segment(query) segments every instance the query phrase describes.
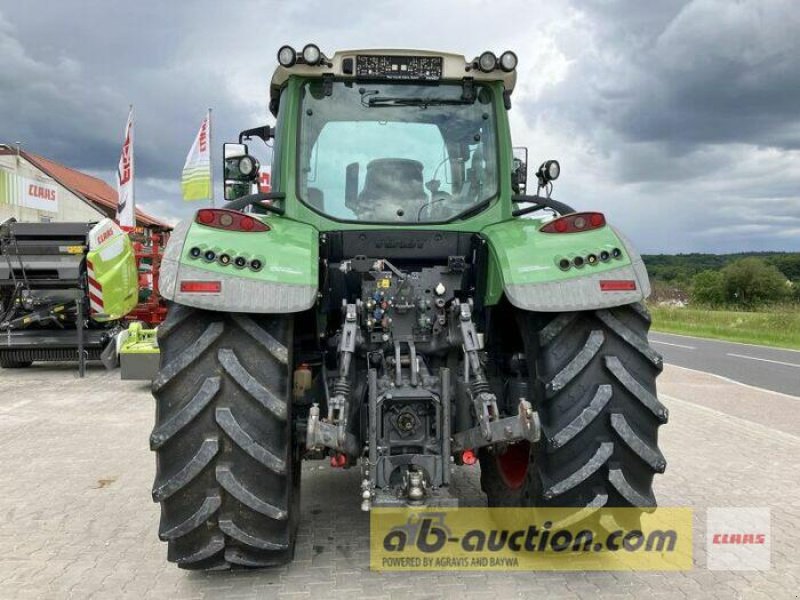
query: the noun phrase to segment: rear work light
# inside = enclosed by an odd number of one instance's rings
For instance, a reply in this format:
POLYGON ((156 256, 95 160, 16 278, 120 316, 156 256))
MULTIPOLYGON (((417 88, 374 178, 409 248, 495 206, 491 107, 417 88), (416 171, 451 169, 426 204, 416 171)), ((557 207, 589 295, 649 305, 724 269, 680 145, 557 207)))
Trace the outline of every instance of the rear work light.
POLYGON ((598 229, 606 225, 606 221, 604 215, 598 212, 581 212, 566 215, 553 220, 541 227, 540 231, 544 233, 573 233, 598 229))
POLYGON ((238 211, 227 209, 200 209, 196 215, 195 222, 202 225, 224 230, 244 232, 265 232, 270 230, 269 226, 257 219, 244 213, 238 211))
POLYGON ((181 281, 180 286, 180 291, 186 293, 221 293, 221 281, 191 281, 187 280, 185 281, 181 281))

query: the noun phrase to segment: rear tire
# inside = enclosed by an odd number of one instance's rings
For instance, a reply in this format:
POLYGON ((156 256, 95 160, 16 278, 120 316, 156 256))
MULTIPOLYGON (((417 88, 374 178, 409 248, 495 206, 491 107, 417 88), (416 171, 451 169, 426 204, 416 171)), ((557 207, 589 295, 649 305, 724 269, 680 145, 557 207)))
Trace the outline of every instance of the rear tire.
POLYGON ((636 304, 611 309, 559 314, 543 327, 536 327, 534 315, 523 314, 528 349, 534 348, 538 395, 537 410, 544 429, 526 487, 526 503, 535 506, 588 508, 591 513, 602 507, 639 507, 649 511, 657 506, 652 487, 654 474, 665 470, 666 462, 658 446, 658 427, 668 421, 668 411, 656 397, 656 378, 663 368, 662 357, 650 347, 647 340, 650 318, 643 304, 636 304))
POLYGON ((299 514, 300 451, 293 439, 291 423, 290 382, 293 317, 289 315, 247 315, 202 311, 173 303, 158 333, 162 365, 152 387, 156 402, 156 424, 149 441, 156 454, 157 469, 152 498, 161 505, 160 538, 168 543, 168 559, 186 569, 225 569, 235 565, 259 567, 283 564, 292 561, 299 514))

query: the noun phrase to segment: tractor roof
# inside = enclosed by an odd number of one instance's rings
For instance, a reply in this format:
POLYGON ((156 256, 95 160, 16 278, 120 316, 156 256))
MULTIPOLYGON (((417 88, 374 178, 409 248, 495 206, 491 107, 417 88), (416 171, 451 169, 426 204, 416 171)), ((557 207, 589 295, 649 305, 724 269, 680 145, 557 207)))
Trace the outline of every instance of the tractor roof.
POLYGON ((461 54, 411 49, 367 49, 336 51, 331 58, 321 53, 317 64, 309 64, 303 59, 304 51, 296 51, 285 45, 279 52, 279 65, 274 72, 270 86, 271 106, 277 108, 277 100, 283 87, 290 76, 315 77, 333 76, 338 79, 379 80, 396 83, 423 81, 461 81, 468 78, 478 81, 502 81, 507 93, 512 93, 516 81, 516 68, 508 71, 502 69, 498 60, 496 68, 486 71, 479 68, 479 57, 469 61, 461 54), (281 61, 281 52, 287 49, 288 56, 295 56, 295 60, 281 61))

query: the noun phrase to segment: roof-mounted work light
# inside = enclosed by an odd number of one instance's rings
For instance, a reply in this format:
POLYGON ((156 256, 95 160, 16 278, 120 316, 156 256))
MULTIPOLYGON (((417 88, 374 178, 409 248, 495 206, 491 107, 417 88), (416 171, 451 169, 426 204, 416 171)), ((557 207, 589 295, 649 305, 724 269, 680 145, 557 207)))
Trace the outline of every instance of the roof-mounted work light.
POLYGON ((292 67, 296 63, 297 59, 297 53, 291 46, 285 45, 279 49, 277 57, 280 65, 286 68, 292 67))
POLYGON ((318 46, 314 44, 307 44, 303 49, 302 53, 303 61, 308 65, 315 66, 321 62, 322 56, 321 52, 318 46))
POLYGON ((510 72, 517 68, 518 60, 517 55, 511 51, 505 51, 500 57, 499 61, 499 65, 502 70, 506 72, 510 72))
POLYGON ((478 66, 480 70, 487 73, 493 71, 497 66, 497 58, 494 53, 490 51, 486 51, 479 56, 478 62, 478 66))

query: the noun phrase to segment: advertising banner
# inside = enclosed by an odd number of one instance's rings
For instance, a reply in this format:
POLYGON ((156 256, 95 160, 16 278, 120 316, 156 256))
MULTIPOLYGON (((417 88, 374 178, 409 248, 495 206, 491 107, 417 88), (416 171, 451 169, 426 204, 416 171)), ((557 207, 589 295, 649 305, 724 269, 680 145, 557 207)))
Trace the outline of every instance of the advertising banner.
POLYGON ((58 186, 53 182, 27 178, 20 176, 13 172, 0 169, 0 204, 12 205, 54 213, 58 212, 58 186))

